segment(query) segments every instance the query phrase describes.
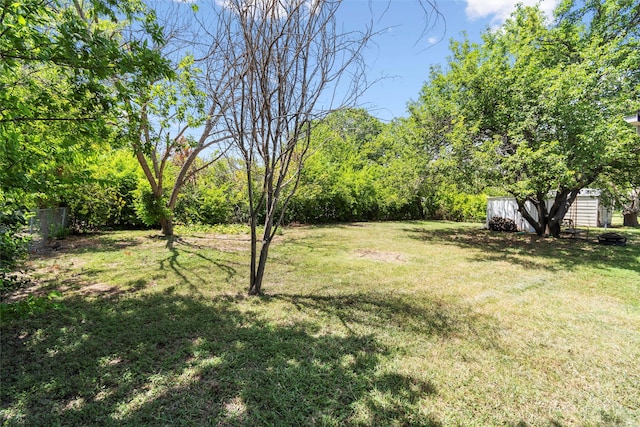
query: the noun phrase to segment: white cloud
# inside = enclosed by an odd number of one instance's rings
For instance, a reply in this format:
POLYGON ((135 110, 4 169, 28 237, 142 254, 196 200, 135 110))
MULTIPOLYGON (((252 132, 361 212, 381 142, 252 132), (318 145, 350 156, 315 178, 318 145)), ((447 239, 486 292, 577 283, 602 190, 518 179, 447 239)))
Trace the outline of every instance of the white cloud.
POLYGON ((467 16, 470 20, 474 20, 483 18, 492 17, 492 24, 502 24, 510 15, 515 9, 516 4, 521 3, 528 6, 532 6, 540 3, 541 8, 548 17, 552 17, 553 10, 559 2, 559 0, 466 0, 467 4, 465 11, 467 16))

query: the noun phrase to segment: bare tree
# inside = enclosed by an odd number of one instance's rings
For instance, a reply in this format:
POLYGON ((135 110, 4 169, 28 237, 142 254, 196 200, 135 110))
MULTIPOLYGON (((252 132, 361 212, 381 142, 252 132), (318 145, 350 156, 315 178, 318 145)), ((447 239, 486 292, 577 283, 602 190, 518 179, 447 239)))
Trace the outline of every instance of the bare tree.
MULTIPOLYGON (((360 30, 345 30, 338 24, 337 13, 343 0, 215 0, 199 17, 201 30, 198 47, 202 57, 197 62, 204 64, 207 93, 222 116, 221 124, 231 138, 233 153, 243 159, 246 174, 251 232, 251 249, 249 295, 261 294, 269 248, 281 224, 288 204, 296 189, 309 146, 313 126, 332 111, 354 105, 358 97, 370 84, 366 77, 363 53, 376 34, 383 32, 374 30, 373 18, 360 30)), ((433 0, 417 0, 425 13, 425 29, 433 25, 440 16, 433 0)))
POLYGON ((225 81, 226 92, 212 92, 236 152, 243 159, 246 174, 251 232, 251 250, 249 295, 260 294, 270 245, 281 223, 288 203, 298 184, 299 172, 304 163, 314 122, 332 110, 351 104, 366 86, 362 53, 374 33, 371 25, 357 32, 339 30, 336 17, 341 0, 217 0, 215 18, 207 33, 214 41, 202 62, 207 62, 207 78, 209 82, 225 81), (337 93, 346 94, 337 100, 337 93))

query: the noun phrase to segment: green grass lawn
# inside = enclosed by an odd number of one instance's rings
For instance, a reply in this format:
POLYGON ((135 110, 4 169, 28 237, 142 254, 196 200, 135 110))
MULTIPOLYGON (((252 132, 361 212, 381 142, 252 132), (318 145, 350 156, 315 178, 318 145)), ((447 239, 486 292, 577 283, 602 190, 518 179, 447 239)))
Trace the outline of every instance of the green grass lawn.
POLYGON ((629 237, 628 247, 601 247, 592 240, 601 230, 590 230, 590 239, 537 239, 528 235, 491 233, 477 225, 439 222, 396 222, 288 228, 274 241, 262 297, 248 297, 248 236, 179 229, 180 238, 170 245, 151 231, 117 232, 67 238, 53 251, 33 256, 28 265, 36 286, 5 293, 1 335, 0 419, 6 426, 103 426, 368 425, 391 426, 640 426, 640 230, 617 229, 629 237))

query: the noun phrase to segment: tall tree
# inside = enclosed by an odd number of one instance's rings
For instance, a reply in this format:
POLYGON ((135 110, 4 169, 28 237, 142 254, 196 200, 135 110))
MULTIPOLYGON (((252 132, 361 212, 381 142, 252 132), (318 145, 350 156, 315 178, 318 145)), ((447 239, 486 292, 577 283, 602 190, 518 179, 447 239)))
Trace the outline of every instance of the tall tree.
MULTIPOLYGON (((147 86, 139 89, 124 103, 129 129, 128 139, 150 187, 151 191, 146 201, 144 220, 150 225, 159 222, 166 238, 174 235, 173 214, 180 193, 184 185, 198 173, 218 160, 226 152, 225 143, 229 137, 229 131, 216 125, 222 117, 217 112, 218 104, 212 102, 206 105, 204 92, 199 89, 196 82, 200 70, 194 66, 192 57, 188 55, 181 58, 175 63, 173 76, 152 82, 147 86), (218 148, 215 155, 210 156, 206 162, 197 162, 204 150, 218 148), (169 175, 168 165, 175 166, 169 175)), ((160 51, 168 46, 157 46, 160 51)))
POLYGON ((359 32, 341 32, 335 18, 341 1, 271 0, 250 1, 240 0, 227 0, 220 3, 216 20, 217 29, 222 29, 211 48, 210 59, 210 81, 229 81, 225 97, 215 94, 226 124, 233 138, 234 147, 243 159, 249 191, 248 195, 251 230, 251 255, 249 293, 253 295, 261 293, 268 253, 289 201, 297 186, 300 169, 306 156, 314 121, 323 116, 330 110, 348 104, 363 86, 362 50, 373 33, 369 28, 359 32), (328 105, 337 87, 348 93, 339 104, 328 105), (260 239, 258 223, 260 217, 264 218, 260 239))
POLYGON ((299 189, 291 202, 291 209, 286 217, 295 221, 310 222, 376 220, 403 218, 419 218, 421 213, 418 193, 423 178, 422 169, 423 157, 419 156, 401 119, 386 125, 362 109, 346 109, 332 113, 314 127, 309 156, 302 170, 299 189))
POLYGON ((640 148, 634 135, 625 127, 624 112, 636 109, 640 90, 640 4, 627 0, 588 1, 583 4, 567 0, 557 8, 554 22, 549 23, 538 8, 519 7, 501 29, 485 32, 481 46, 466 41, 452 44, 453 54, 447 71, 435 73, 423 93, 435 94, 443 99, 448 113, 446 136, 456 142, 447 145, 449 153, 479 153, 481 158, 493 160, 482 164, 487 177, 499 183, 516 198, 520 211, 540 235, 548 233, 558 237, 562 219, 579 191, 606 175, 613 177, 637 168, 640 161, 640 148), (527 209, 529 202, 534 208, 535 214, 527 209))

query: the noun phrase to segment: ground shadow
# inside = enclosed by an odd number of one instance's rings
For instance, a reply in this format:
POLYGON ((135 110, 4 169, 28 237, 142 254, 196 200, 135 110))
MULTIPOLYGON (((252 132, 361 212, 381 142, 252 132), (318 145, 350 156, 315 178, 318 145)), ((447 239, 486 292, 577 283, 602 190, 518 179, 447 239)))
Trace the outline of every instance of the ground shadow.
MULTIPOLYGON (((235 263, 212 257, 204 249, 208 249, 210 254, 218 249, 211 246, 199 246, 179 237, 169 239, 163 236, 152 235, 136 238, 112 239, 105 233, 96 233, 89 235, 73 236, 63 241, 57 249, 34 255, 34 259, 46 259, 68 254, 72 255, 84 253, 97 254, 122 251, 126 255, 130 252, 135 252, 138 246, 144 251, 149 239, 166 241, 165 245, 167 256, 158 261, 158 274, 162 275, 170 270, 195 296, 200 293, 199 286, 211 282, 211 271, 221 272, 215 277, 228 283, 232 281, 238 273, 235 263), (182 262, 189 257, 196 257, 210 267, 206 274, 201 274, 203 269, 194 269, 182 262)), ((148 279, 142 278, 122 279, 125 284, 121 286, 113 286, 108 283, 95 283, 96 278, 117 268, 105 261, 104 263, 89 267, 83 266, 80 270, 72 263, 61 266, 57 265, 52 266, 58 274, 67 276, 62 284, 56 279, 37 283, 27 282, 22 285, 23 291, 18 296, 27 294, 44 295, 48 292, 59 290, 60 286, 64 288, 88 294, 112 295, 130 293, 145 289, 153 280, 153 274, 148 279)), ((32 272, 27 268, 26 273, 32 272)))
POLYGON ((210 280, 210 276, 204 277, 183 265, 180 260, 179 257, 191 256, 196 257, 219 270, 225 274, 224 281, 228 283, 237 275, 237 269, 227 263, 224 263, 214 259, 205 255, 201 252, 202 247, 189 242, 181 238, 177 237, 175 238, 167 239, 166 247, 170 253, 168 257, 160 261, 159 266, 160 270, 165 270, 166 266, 181 279, 184 284, 187 285, 194 294, 198 294, 198 286, 188 277, 191 275, 202 284, 206 284, 210 280))
POLYGON ((109 232, 93 232, 89 233, 69 236, 63 239, 55 240, 48 245, 33 252, 39 257, 46 258, 56 257, 60 253, 68 253, 73 254, 86 253, 114 252, 142 245, 146 239, 124 238, 120 237, 116 240, 110 237, 109 232))
POLYGON ((436 426, 441 424, 435 418, 422 415, 413 404, 437 392, 434 386, 403 375, 382 375, 376 368, 389 351, 372 336, 353 334, 341 335, 319 334, 317 325, 298 323, 282 326, 273 325, 224 301, 213 302, 169 295, 154 295, 131 298, 117 297, 88 300, 78 297, 65 300, 63 309, 53 310, 2 326, 1 406, 0 419, 4 425, 46 426, 57 425, 147 426, 160 425, 331 425, 382 424, 436 426), (373 389, 382 391, 389 399, 389 405, 369 397, 373 389), (371 414, 368 419, 358 418, 358 407, 371 414))
POLYGON ((434 230, 417 227, 403 229, 409 237, 417 240, 474 249, 474 254, 470 255, 473 259, 481 261, 505 261, 528 268, 543 268, 549 270, 561 270, 574 269, 586 266, 604 269, 614 267, 640 273, 640 246, 630 237, 628 245, 623 247, 598 245, 595 231, 589 239, 553 238, 544 238, 528 234, 495 232, 476 228, 451 228, 434 230), (535 260, 540 258, 541 262, 535 260))
POLYGON ((470 306, 464 306, 454 301, 448 301, 431 296, 396 296, 383 293, 370 292, 344 295, 322 295, 278 294, 266 295, 262 298, 266 301, 272 299, 286 301, 299 310, 311 313, 320 312, 337 318, 348 330, 353 331, 356 325, 371 328, 395 329, 425 336, 454 337, 473 336, 475 340, 486 348, 498 348, 500 344, 498 336, 498 326, 495 320, 474 312, 470 306))

